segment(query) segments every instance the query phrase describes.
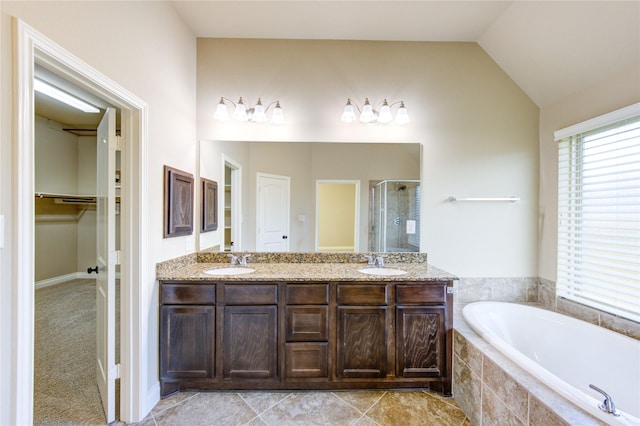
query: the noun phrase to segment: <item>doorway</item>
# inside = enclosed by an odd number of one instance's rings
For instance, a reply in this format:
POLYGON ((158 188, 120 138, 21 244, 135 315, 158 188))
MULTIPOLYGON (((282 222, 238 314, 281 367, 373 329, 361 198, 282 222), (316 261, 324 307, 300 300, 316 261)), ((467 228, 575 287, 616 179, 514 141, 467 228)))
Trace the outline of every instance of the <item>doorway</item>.
POLYGON ((241 190, 242 186, 242 169, 240 164, 223 154, 224 174, 224 193, 223 197, 224 219, 223 228, 224 226, 224 243, 223 247, 224 251, 242 251, 242 246, 241 239, 242 231, 241 198, 242 194, 241 190))
POLYGON ((108 240, 113 242, 115 251, 119 250, 118 215, 113 210, 107 239, 96 236, 106 235, 104 209, 107 192, 98 188, 98 182, 103 181, 108 185, 113 205, 122 186, 114 171, 107 182, 97 171, 107 172, 107 145, 97 139, 104 138, 109 124, 113 136, 110 162, 112 171, 119 170, 119 153, 115 147, 117 111, 105 102, 43 67, 36 61, 35 69, 34 112, 35 224, 35 252, 34 271, 36 288, 51 284, 47 291, 37 291, 35 309, 34 419, 39 423, 69 422, 74 423, 110 422, 116 419, 116 379, 109 379, 105 370, 110 365, 117 365, 119 357, 115 336, 119 310, 117 305, 115 267, 95 265, 110 255, 96 253, 96 242, 108 240), (56 297, 62 306, 69 309, 54 309, 56 297), (64 327, 50 328, 53 319, 64 327), (74 298, 68 296, 69 289, 75 289, 74 298), (76 383, 77 391, 64 392, 63 388, 74 389, 76 383), (56 345, 61 341, 69 343, 61 347, 56 345), (54 371, 66 371, 57 377, 54 371), (96 408, 95 401, 102 402, 96 408), (64 368, 71 363, 73 368, 64 368))
POLYGON ((316 251, 325 252, 353 252, 358 251, 359 231, 359 200, 360 182, 345 180, 318 180, 316 186, 316 251))
POLYGON ((143 344, 146 334, 146 313, 140 308, 149 304, 147 292, 141 290, 148 281, 146 233, 138 218, 147 217, 146 166, 145 156, 147 141, 147 105, 142 101, 21 21, 16 19, 16 85, 16 110, 24 113, 15 115, 14 157, 16 185, 13 202, 15 207, 15 231, 17 236, 12 251, 16 267, 12 290, 15 296, 13 332, 16 337, 13 365, 14 374, 9 392, 14 395, 15 411, 12 416, 14 424, 33 424, 33 397, 34 347, 33 336, 35 287, 23 283, 34 283, 34 204, 34 105, 32 93, 34 88, 34 68, 37 63, 85 90, 122 110, 122 134, 127 141, 122 157, 122 186, 128 190, 122 193, 121 225, 122 229, 121 280, 125 289, 121 296, 122 316, 121 351, 122 359, 120 420, 127 422, 140 421, 147 413, 147 374, 144 367, 148 354, 143 344))

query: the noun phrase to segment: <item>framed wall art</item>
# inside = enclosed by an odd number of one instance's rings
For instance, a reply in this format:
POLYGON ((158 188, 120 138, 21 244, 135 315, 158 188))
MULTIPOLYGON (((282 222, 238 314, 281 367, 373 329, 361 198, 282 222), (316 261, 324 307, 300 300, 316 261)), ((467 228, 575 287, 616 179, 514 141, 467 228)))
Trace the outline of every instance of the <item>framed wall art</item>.
POLYGON ((194 180, 193 175, 165 165, 164 170, 164 238, 191 235, 193 232, 193 226, 194 214, 193 216, 194 180))
POLYGON ((218 186, 217 182, 205 178, 201 178, 202 193, 201 208, 201 232, 210 232, 218 229, 218 186))

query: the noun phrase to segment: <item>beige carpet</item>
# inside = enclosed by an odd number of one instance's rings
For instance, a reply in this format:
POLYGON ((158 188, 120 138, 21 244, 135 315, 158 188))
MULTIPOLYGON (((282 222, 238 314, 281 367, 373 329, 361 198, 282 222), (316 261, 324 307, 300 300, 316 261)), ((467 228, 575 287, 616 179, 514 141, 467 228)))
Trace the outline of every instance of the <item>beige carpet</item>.
POLYGON ((95 353, 96 349, 95 319, 96 311, 95 280, 76 280, 37 290, 35 294, 35 371, 34 384, 34 425, 90 425, 105 424, 105 419, 97 386, 95 353))

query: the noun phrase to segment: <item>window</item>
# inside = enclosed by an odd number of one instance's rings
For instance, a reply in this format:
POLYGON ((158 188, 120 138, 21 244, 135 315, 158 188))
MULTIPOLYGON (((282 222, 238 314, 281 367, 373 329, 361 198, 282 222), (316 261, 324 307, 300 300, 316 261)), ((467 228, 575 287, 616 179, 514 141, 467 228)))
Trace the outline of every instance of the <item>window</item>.
POLYGON ((559 144, 558 208, 558 260, 557 295, 580 303, 636 321, 640 321, 640 103, 557 132, 555 136, 559 144))

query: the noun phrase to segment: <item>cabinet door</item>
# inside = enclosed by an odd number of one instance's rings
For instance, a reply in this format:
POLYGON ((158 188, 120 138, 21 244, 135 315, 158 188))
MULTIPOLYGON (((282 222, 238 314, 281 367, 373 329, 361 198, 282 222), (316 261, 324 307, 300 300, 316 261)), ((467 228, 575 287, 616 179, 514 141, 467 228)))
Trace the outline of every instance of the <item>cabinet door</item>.
POLYGON ((325 342, 301 342, 299 343, 286 343, 286 361, 285 363, 286 377, 291 378, 328 378, 328 344, 325 342))
POLYGON ((223 363, 223 374, 225 378, 252 378, 269 379, 277 377, 277 334, 276 330, 277 312, 277 306, 225 306, 224 316, 223 346, 224 350, 223 363))
POLYGON ((386 376, 387 358, 387 307, 349 307, 339 306, 338 311, 338 347, 337 372, 338 376, 348 378, 381 378, 386 376))
POLYGON ((396 331, 397 364, 396 368, 398 376, 405 377, 439 377, 445 375, 445 337, 445 306, 437 306, 435 307, 397 307, 396 331))
POLYGON ((214 355, 215 341, 215 306, 161 306, 161 328, 160 345, 161 361, 160 359, 161 378, 214 378, 214 371, 215 359, 214 355))

